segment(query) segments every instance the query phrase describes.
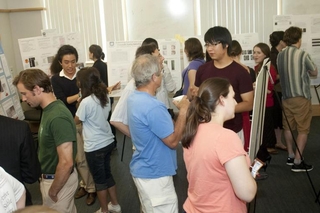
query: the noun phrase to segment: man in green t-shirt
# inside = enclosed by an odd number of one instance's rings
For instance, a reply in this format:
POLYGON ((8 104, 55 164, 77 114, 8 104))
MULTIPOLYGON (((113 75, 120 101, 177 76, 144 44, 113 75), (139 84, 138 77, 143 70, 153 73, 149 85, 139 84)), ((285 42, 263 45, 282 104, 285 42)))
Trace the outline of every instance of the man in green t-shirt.
POLYGON ((13 84, 17 87, 22 99, 32 107, 40 106, 43 110, 42 117, 39 129, 39 158, 42 172, 40 186, 44 205, 48 206, 60 212, 77 213, 74 203, 74 195, 77 188, 78 178, 77 172, 74 169, 74 161, 76 153, 76 127, 71 113, 61 101, 56 99, 53 93, 49 77, 42 70, 36 69, 29 69, 20 72, 14 79, 13 84))

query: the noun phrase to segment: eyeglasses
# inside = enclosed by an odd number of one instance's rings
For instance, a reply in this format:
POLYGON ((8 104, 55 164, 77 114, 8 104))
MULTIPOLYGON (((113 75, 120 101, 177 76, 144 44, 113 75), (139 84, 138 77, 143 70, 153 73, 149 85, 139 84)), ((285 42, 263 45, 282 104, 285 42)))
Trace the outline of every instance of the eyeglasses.
POLYGON ((212 42, 208 43, 210 42, 206 43, 205 43, 204 47, 206 48, 210 47, 214 47, 221 43, 221 41, 216 41, 212 42))

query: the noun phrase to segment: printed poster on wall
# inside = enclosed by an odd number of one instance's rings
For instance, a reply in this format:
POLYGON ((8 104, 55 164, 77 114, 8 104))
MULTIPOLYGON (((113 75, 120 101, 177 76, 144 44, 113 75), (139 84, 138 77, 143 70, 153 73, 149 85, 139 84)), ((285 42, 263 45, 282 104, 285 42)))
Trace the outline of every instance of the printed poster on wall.
MULTIPOLYGON (((302 44, 300 48, 306 51, 310 56, 316 65, 320 70, 320 14, 316 14, 312 15, 286 15, 274 16, 273 21, 273 31, 284 31, 292 26, 300 27, 302 30, 302 44)), ((320 74, 318 74, 317 78, 311 78, 311 85, 320 85, 320 74)))
MULTIPOLYGON (((135 53, 137 48, 141 46, 142 41, 109 41, 107 45, 107 49, 108 75, 108 84, 113 85, 120 81, 122 90, 128 82, 132 78, 130 73, 132 64, 135 58, 135 53)), ((164 65, 168 67, 170 71, 174 81, 175 81, 178 89, 181 85, 181 79, 180 75, 181 71, 180 50, 180 44, 178 40, 172 39, 158 39, 158 43, 160 51, 164 58, 164 65)))
POLYGON ((254 68, 255 64, 255 62, 253 58, 253 48, 255 45, 259 43, 259 37, 257 33, 245 33, 243 34, 236 34, 232 35, 232 39, 238 41, 242 48, 242 54, 240 60, 243 64, 252 68, 254 68))
POLYGON ((24 69, 35 68, 40 69, 50 75, 50 71, 49 69, 54 57, 61 46, 67 44, 71 45, 76 48, 79 56, 78 62, 82 68, 85 61, 85 51, 83 47, 83 43, 81 39, 80 33, 75 32, 73 33, 69 33, 53 35, 42 36, 29 38, 18 39, 19 46, 22 60, 23 67, 24 69))
POLYGON ((23 120, 24 116, 20 102, 20 100, 17 92, 15 86, 12 85, 12 78, 10 70, 3 50, 1 44, 0 45, 0 115, 10 117, 14 119, 18 119, 23 120))

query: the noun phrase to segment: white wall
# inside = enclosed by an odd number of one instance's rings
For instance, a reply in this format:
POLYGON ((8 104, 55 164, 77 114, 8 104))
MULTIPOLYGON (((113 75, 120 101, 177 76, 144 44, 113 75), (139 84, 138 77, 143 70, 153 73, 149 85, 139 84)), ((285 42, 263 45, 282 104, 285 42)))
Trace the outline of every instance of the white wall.
MULTIPOLYGON (((2 12, 4 13, 0 13, 0 30, 1 44, 5 53, 5 55, 7 59, 9 67, 13 70, 15 70, 15 62, 14 57, 13 42, 12 37, 10 20, 9 13, 2 12)), ((0 9, 7 9, 7 1, 5 0, 0 0, 0 9)))
POLYGON ((282 6, 281 15, 286 15, 290 14, 295 15, 316 14, 320 14, 320 1, 318 0, 282 0, 282 6))
POLYGON ((165 0, 157 1, 143 0, 139 0, 139 4, 135 1, 126 1, 128 28, 128 40, 142 40, 147 37, 160 38, 174 38, 177 33, 183 36, 190 35, 195 35, 194 12, 194 0, 165 0))
MULTIPOLYGON (((43 29, 42 24, 42 11, 32 11, 28 12, 12 12, 9 14, 10 18, 10 22, 12 35, 12 40, 14 53, 15 67, 14 73, 16 74, 22 70, 23 70, 22 62, 18 43, 18 39, 32 37, 41 35, 41 29, 43 29)), ((32 8, 43 7, 41 0, 26 0, 22 1, 18 0, 7 0, 8 9, 32 8)))
POLYGON ((41 18, 41 14, 40 10, 35 12, 21 12, 11 13, 10 16, 10 20, 12 33, 13 47, 15 55, 16 68, 15 72, 16 74, 22 70, 23 70, 22 61, 21 57, 18 43, 18 39, 31 37, 40 36, 41 36, 42 22, 41 18))
MULTIPOLYGON (((23 38, 29 37, 40 36, 40 32, 42 28, 42 22, 41 11, 32 11, 28 12, 20 12, 0 13, 0 32, 2 43, 3 48, 9 65, 13 72, 12 74, 13 76, 23 69, 21 59, 20 52, 18 44, 18 39, 23 38)), ((0 9, 11 9, 32 8, 43 7, 41 0, 0 0, 0 9)))

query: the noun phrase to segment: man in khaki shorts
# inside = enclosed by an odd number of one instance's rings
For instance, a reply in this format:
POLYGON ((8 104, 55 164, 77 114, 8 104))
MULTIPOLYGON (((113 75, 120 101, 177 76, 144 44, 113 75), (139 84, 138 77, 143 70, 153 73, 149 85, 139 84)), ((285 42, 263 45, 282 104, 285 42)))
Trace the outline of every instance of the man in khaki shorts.
POLYGON ((282 87, 282 102, 284 115, 283 118, 283 122, 284 134, 288 150, 288 156, 287 165, 292 166, 291 171, 296 172, 304 172, 313 170, 313 166, 305 163, 302 158, 302 154, 306 145, 308 133, 309 133, 312 116, 311 104, 310 81, 309 76, 317 76, 318 71, 316 66, 308 53, 300 49, 302 34, 302 29, 297 27, 290 27, 285 32, 283 40, 288 46, 278 54, 277 63, 280 80, 282 87), (293 149, 293 139, 290 129, 298 131, 297 142, 297 148, 295 153, 293 149))

